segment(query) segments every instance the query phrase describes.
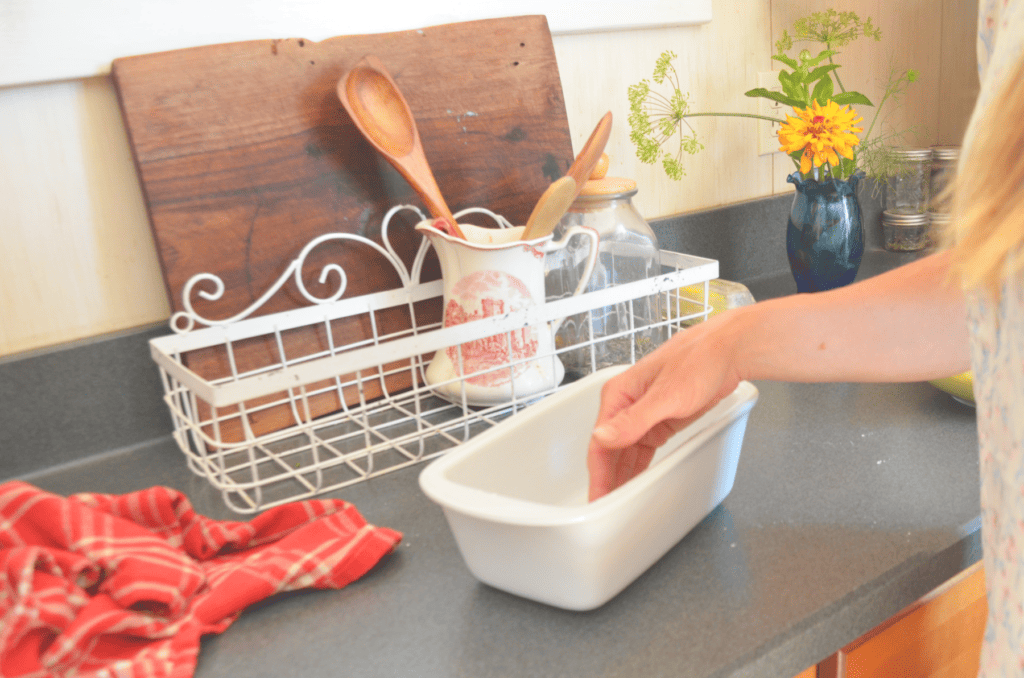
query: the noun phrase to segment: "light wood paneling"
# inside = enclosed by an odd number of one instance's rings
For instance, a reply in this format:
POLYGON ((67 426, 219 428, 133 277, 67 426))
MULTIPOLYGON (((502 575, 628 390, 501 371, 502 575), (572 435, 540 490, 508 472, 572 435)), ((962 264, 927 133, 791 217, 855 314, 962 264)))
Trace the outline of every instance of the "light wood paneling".
POLYGON ((977 66, 976 32, 978 0, 943 0, 941 43, 941 75, 938 104, 939 109, 938 130, 935 141, 942 145, 960 145, 980 89, 977 66))
POLYGON ((107 77, 0 90, 0 310, 0 355, 155 322, 169 315, 152 238, 113 89, 107 77))
POLYGON ((769 47, 769 3, 740 0, 715 0, 713 21, 706 25, 625 33, 607 33, 579 36, 558 36, 554 41, 574 146, 577 151, 604 110, 613 111, 613 132, 607 148, 612 161, 608 175, 635 178, 640 189, 634 201, 639 211, 648 219, 766 196, 772 194, 772 156, 757 156, 756 122, 750 119, 722 118, 690 119, 706 149, 694 156, 684 156, 685 177, 679 182, 666 177, 660 165, 642 165, 629 139, 627 87, 651 76, 657 57, 667 49, 679 55, 673 63, 681 78, 681 89, 689 94, 693 111, 758 112, 755 100, 743 96, 743 92, 757 85, 757 72, 771 69, 769 47))
MULTIPOLYGON (((844 74, 848 85, 871 94, 880 88, 891 51, 900 63, 921 69, 923 79, 913 87, 900 119, 921 123, 931 131, 922 143, 949 142, 962 129, 977 89, 976 78, 964 60, 973 64, 974 0, 767 0, 713 0, 713 22, 699 26, 556 36, 555 47, 574 145, 578 149, 604 111, 611 110, 616 118, 609 148, 613 174, 635 178, 641 188, 635 204, 648 219, 724 205, 792 190, 784 178, 793 168, 784 155, 757 156, 755 120, 700 118, 695 123, 706 150, 685 160, 687 175, 680 183, 666 178, 660 168, 640 164, 628 139, 627 86, 649 76, 658 56, 665 48, 675 51, 684 86, 698 110, 756 111, 756 102, 741 94, 757 84, 757 72, 773 69, 774 40, 794 18, 828 6, 874 16, 884 32, 884 42, 851 46, 844 74)), ((169 314, 154 248, 112 86, 106 77, 0 89, 0 356, 164 320, 169 314)))

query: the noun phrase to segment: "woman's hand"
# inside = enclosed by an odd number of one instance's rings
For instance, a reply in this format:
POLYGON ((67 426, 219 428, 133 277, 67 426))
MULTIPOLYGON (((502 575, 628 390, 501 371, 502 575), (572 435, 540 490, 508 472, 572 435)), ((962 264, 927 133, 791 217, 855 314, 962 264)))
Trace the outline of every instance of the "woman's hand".
POLYGON ((647 468, 656 450, 672 436, 734 390, 741 379, 735 368, 734 347, 730 339, 738 330, 740 309, 719 316, 679 334, 630 369, 609 380, 603 388, 598 419, 588 449, 588 467, 590 474, 589 498, 594 500, 616 488, 647 468))

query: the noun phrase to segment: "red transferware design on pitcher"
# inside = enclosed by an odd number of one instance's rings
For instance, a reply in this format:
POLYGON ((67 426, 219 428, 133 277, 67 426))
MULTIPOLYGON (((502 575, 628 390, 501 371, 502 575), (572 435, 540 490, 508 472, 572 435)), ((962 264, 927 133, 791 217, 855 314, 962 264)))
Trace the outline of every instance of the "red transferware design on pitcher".
MULTIPOLYGON (((527 370, 527 364, 522 361, 536 355, 539 346, 536 327, 524 327, 518 330, 473 341, 445 349, 453 364, 458 365, 460 350, 467 380, 474 384, 493 387, 506 384, 527 370), (513 366, 503 369, 495 369, 508 364, 513 366)), ((478 271, 459 280, 450 290, 450 297, 445 309, 444 326, 448 327, 524 309, 535 303, 527 287, 519 278, 500 271, 478 271)))
POLYGON ((524 250, 530 253, 538 259, 543 260, 546 254, 536 248, 529 245, 524 245, 524 250))
MULTIPOLYGON (((520 240, 524 227, 490 228, 459 224, 464 238, 453 237, 434 220, 419 223, 416 229, 427 237, 437 253, 441 268, 444 293, 444 327, 448 328, 530 309, 545 302, 544 268, 546 254, 564 249, 572 237, 582 235, 592 240, 586 269, 575 294, 585 289, 597 257, 598 235, 592 228, 572 226, 557 243, 551 235, 527 241, 520 240)), ((474 405, 499 404, 553 390, 564 378, 564 367, 554 351, 554 334, 561 320, 520 327, 481 338, 470 339, 436 352, 425 374, 426 381, 438 395, 453 402, 474 405)))

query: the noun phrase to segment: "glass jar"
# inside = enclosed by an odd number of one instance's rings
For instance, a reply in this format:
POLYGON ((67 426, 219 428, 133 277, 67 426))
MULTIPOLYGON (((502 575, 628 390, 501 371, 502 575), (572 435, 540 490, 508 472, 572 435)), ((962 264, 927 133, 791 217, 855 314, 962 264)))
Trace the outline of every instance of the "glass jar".
POLYGON ((708 282, 706 301, 711 310, 705 315, 705 294, 704 283, 699 283, 678 289, 675 298, 670 298, 668 312, 672 318, 693 316, 680 322, 686 328, 702 322, 724 311, 755 303, 754 297, 746 286, 738 282, 719 279, 713 279, 708 282))
POLYGON ((911 252, 925 249, 930 243, 929 232, 930 221, 928 213, 912 214, 905 214, 883 211, 882 218, 884 245, 885 250, 900 252, 911 252))
MULTIPOLYGON (((600 237, 599 256, 585 293, 589 293, 655 276, 661 273, 659 250, 656 235, 636 209, 631 199, 637 192, 636 182, 628 179, 598 177, 587 181, 579 196, 555 229, 555 238, 560 238, 569 226, 582 225, 595 229, 600 237)), ((568 377, 577 378, 611 365, 631 363, 650 352, 664 341, 664 327, 650 328, 662 318, 660 294, 653 294, 602 307, 566 318, 556 334, 556 347, 560 350, 574 345, 578 348, 559 353, 568 377)), ((580 280, 589 245, 581 237, 564 249, 560 259, 553 259, 545 276, 548 299, 569 296, 580 280)))
POLYGON ((901 165, 900 169, 887 179, 885 211, 895 214, 925 214, 929 208, 929 194, 932 150, 928 149, 894 149, 894 155, 901 165))
POLYGON ((951 208, 951 196, 945 193, 946 189, 952 182, 955 177, 960 148, 956 146, 932 146, 932 159, 930 181, 930 196, 929 211, 933 213, 948 213, 951 208))

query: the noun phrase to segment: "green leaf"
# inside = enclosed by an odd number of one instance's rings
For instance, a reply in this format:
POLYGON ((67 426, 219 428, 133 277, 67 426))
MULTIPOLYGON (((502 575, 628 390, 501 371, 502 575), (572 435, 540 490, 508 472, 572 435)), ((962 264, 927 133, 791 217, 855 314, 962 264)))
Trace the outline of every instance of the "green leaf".
POLYGON ((772 55, 772 59, 780 61, 788 66, 793 69, 797 69, 799 67, 799 63, 796 60, 789 57, 784 54, 780 53, 778 54, 772 55))
POLYGON ((840 93, 831 98, 840 106, 851 104, 864 105, 873 107, 875 105, 865 96, 857 92, 850 91, 846 92, 840 93))
POLYGON ((827 73, 816 85, 812 93, 812 99, 818 102, 819 105, 824 106, 833 95, 833 84, 830 76, 827 73))
POLYGON ((856 161, 840 156, 838 165, 832 167, 832 173, 833 176, 839 179, 845 179, 851 176, 856 170, 856 161))
POLYGON ((783 30, 782 37, 775 44, 777 52, 780 55, 792 48, 793 44, 792 38, 785 29, 783 30))
POLYGON ((808 74, 808 81, 816 81, 820 79, 828 73, 839 68, 839 64, 831 64, 822 66, 815 69, 808 74))
POLYGON ((797 170, 799 170, 801 163, 803 152, 802 148, 801 150, 794 151, 788 154, 794 162, 797 170))
POLYGON ((811 67, 815 66, 823 60, 837 53, 833 50, 825 49, 816 57, 812 58, 802 59, 802 65, 806 67, 811 67))
POLYGON ((782 85, 784 94, 790 99, 799 103, 790 105, 806 106, 809 102, 807 87, 803 86, 796 75, 792 75, 784 71, 780 71, 779 76, 780 84, 782 85))
POLYGON ((776 91, 768 90, 764 88, 756 88, 745 92, 745 96, 757 98, 766 98, 784 105, 794 107, 800 107, 804 106, 802 101, 789 97, 782 93, 776 91))

